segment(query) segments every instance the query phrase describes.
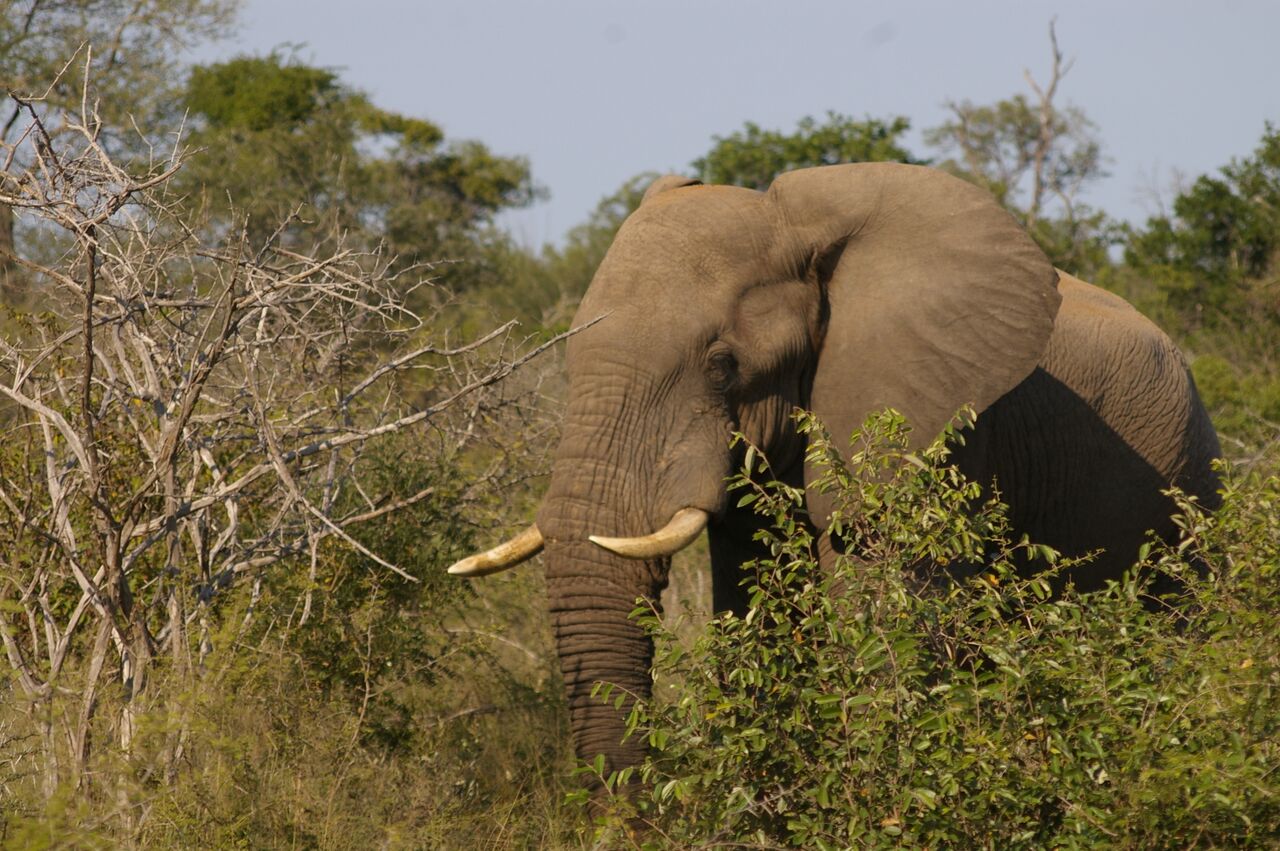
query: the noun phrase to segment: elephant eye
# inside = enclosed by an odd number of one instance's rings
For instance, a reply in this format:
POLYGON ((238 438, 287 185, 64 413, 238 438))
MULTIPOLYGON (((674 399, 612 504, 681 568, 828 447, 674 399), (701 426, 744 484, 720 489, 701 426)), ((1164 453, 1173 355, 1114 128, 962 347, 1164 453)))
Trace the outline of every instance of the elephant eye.
POLYGON ((707 363, 708 378, 713 388, 718 391, 725 391, 733 384, 737 374, 737 361, 730 349, 726 348, 715 348, 708 354, 707 363))

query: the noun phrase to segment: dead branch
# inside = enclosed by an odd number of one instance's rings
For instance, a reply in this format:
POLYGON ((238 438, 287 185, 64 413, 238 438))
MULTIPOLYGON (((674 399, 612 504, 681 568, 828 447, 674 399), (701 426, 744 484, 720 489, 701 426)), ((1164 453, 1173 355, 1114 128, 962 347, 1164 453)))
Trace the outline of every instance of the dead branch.
MULTIPOLYGON (((166 652, 189 677, 200 668, 183 660, 204 656, 218 601, 244 583, 253 587, 243 623, 251 621, 269 570, 315 571, 324 544, 342 546, 408 582, 422 566, 398 564, 352 534, 356 527, 420 505, 438 490, 418 483, 397 494, 367 478, 382 447, 408 431, 438 443, 443 458, 476 442, 475 417, 511 404, 499 387, 514 373, 579 328, 532 346, 507 323, 459 344, 405 307, 403 294, 417 285, 386 256, 342 247, 311 257, 268 241, 251 245, 244 232, 205 237, 165 188, 184 160, 182 150, 136 173, 114 160, 99 139, 101 128, 86 86, 78 116, 46 110, 41 100, 14 98, 15 114, 28 122, 11 143, 0 140, 0 203, 13 209, 51 250, 3 249, 2 259, 28 271, 40 313, 16 314, 18 330, 0 341, 0 416, 10 433, 27 434, 33 452, 0 454, 0 534, 7 557, 0 568, 0 641, 17 690, 34 703, 73 693, 75 708, 61 713, 65 730, 42 740, 67 743, 63 759, 47 759, 71 783, 83 782, 99 705, 109 678, 116 678, 123 705, 110 725, 119 747, 129 749, 136 724, 135 702, 147 687, 149 661, 166 652)), ((499 453, 479 481, 496 483, 508 467, 499 453)))
POLYGON ((1027 214, 1027 226, 1032 227, 1038 219, 1047 183, 1045 172, 1047 160, 1055 141, 1061 134, 1053 101, 1060 81, 1072 67, 1074 60, 1069 61, 1064 65, 1056 34, 1056 17, 1050 20, 1049 28, 1052 56, 1052 63, 1049 83, 1043 89, 1038 85, 1028 69, 1024 69, 1024 78, 1037 97, 1039 102, 1038 117, 1038 136, 1032 155, 1032 184, 1031 199, 1027 214))

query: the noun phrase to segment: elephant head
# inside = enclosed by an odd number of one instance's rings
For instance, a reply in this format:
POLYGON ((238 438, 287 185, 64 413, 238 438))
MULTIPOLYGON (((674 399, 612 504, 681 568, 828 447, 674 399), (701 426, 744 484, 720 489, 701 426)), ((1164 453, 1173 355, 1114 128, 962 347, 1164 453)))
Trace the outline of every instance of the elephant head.
MULTIPOLYGON (((568 341, 569 404, 551 481, 534 526, 512 542, 454 565, 452 573, 474 575, 501 569, 544 549, 550 607, 578 753, 586 760, 603 753, 612 769, 639 762, 644 743, 623 740, 623 713, 590 697, 594 683, 607 681, 633 695, 649 695, 652 646, 629 616, 639 597, 657 602, 667 577, 670 555, 708 527, 714 560, 733 561, 751 524, 726 499, 725 480, 735 466, 729 438, 738 431, 768 455, 774 470, 801 479, 804 452, 790 415, 797 406, 813 410, 837 437, 847 437, 871 411, 891 406, 903 412, 921 440, 931 439, 967 403, 980 411, 1031 374, 1049 339, 1059 302, 1056 271, 1024 231, 986 192, 934 169, 896 164, 857 164, 802 170, 779 176, 766 192, 661 177, 622 227, 582 301, 575 325, 600 319, 568 341)), ((811 495, 810 514, 820 524, 828 508, 811 495)), ((731 600, 717 574, 717 602, 731 600)))

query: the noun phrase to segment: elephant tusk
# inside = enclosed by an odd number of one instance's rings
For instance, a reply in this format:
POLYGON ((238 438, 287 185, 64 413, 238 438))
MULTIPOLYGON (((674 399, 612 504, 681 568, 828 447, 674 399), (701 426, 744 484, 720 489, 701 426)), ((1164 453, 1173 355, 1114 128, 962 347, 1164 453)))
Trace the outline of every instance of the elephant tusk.
POLYGON ((628 538, 617 538, 590 536, 590 541, 620 556, 635 559, 647 559, 670 556, 692 543, 705 528, 709 519, 708 513, 700 509, 690 507, 677 511, 663 528, 647 536, 628 538))
POLYGON ((513 538, 498 545, 487 551, 461 559, 448 568, 448 574, 471 577, 487 575, 514 567, 538 554, 543 548, 544 543, 542 534, 535 523, 513 538))

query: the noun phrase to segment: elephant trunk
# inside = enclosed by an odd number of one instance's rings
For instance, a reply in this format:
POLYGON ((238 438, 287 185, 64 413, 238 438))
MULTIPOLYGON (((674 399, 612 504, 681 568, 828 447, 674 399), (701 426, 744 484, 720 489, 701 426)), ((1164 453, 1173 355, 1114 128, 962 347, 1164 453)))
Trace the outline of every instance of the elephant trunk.
POLYGON ((660 592, 665 587, 669 562, 665 559, 650 561, 628 560, 605 551, 586 540, 549 540, 545 554, 550 612, 568 702, 572 730, 579 759, 588 763, 603 754, 607 773, 640 763, 646 753, 643 740, 624 739, 626 717, 637 699, 647 699, 651 692, 652 641, 630 616, 640 597, 659 605, 660 592), (608 701, 592 695, 597 683, 610 683, 615 687, 608 701))
POLYGON ((649 699, 654 644, 632 615, 640 599, 660 612, 660 595, 667 583, 671 552, 676 544, 687 543, 722 507, 726 464, 710 463, 725 436, 715 434, 699 445, 687 430, 674 436, 668 433, 673 419, 664 403, 671 388, 647 373, 645 364, 626 363, 625 382, 608 370, 621 368, 606 339, 584 334, 571 340, 568 358, 573 377, 564 427, 549 487, 535 520, 542 537, 549 606, 578 757, 587 763, 604 754, 607 773, 639 764, 647 753, 644 740, 624 739, 626 718, 637 699, 649 699), (591 695, 598 682, 614 686, 608 703, 591 695), (623 552, 605 549, 610 542, 623 552))
POLYGON ((651 693, 652 640, 631 616, 640 598, 660 608, 660 593, 666 587, 670 560, 662 556, 631 560, 589 541, 591 535, 637 535, 653 531, 651 509, 657 482, 651 459, 654 435, 651 423, 627 415, 624 399, 610 405, 583 393, 572 400, 550 485, 536 519, 545 539, 543 553, 550 613, 570 714, 570 720, 578 757, 588 763, 603 753, 607 773, 638 764, 645 756, 645 742, 633 739, 624 742, 625 720, 636 699, 647 699, 651 693), (599 682, 614 686, 608 702, 591 694, 599 682))

